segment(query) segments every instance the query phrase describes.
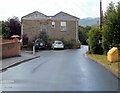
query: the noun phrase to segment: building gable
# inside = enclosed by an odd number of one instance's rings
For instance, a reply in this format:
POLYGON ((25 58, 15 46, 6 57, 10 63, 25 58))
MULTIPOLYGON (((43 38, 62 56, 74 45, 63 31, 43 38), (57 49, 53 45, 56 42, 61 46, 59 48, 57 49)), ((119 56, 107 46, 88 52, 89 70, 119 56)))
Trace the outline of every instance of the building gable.
POLYGON ((63 20, 61 19, 66 20, 78 20, 80 19, 76 17, 66 13, 61 11, 62 12, 60 12, 53 17, 56 19, 60 19, 63 20))
POLYGON ((62 12, 60 12, 57 14, 53 16, 48 16, 44 14, 37 11, 34 12, 22 17, 22 19, 47 19, 60 20, 78 20, 80 19, 76 17, 61 11, 62 12))
POLYGON ((37 18, 41 19, 42 18, 43 19, 48 17, 42 13, 41 13, 37 11, 34 12, 22 17, 22 19, 39 19, 37 18))

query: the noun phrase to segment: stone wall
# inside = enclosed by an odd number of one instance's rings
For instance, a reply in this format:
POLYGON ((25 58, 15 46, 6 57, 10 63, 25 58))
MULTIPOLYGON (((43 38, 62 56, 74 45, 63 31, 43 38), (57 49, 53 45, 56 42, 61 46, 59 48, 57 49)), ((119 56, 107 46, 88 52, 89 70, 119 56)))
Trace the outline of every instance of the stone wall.
POLYGON ((23 26, 22 30, 23 32, 21 33, 26 34, 27 34, 27 37, 28 35, 30 41, 32 42, 34 39, 38 37, 41 31, 41 25, 42 23, 47 25, 47 33, 49 37, 50 38, 54 38, 59 39, 64 38, 64 40, 69 40, 73 39, 76 40, 76 21, 69 20, 71 21, 65 20, 54 20, 55 24, 55 28, 52 28, 51 23, 53 20, 22 20, 22 24, 23 26), (66 31, 61 31, 60 21, 61 22, 66 22, 66 29, 67 27, 66 31))

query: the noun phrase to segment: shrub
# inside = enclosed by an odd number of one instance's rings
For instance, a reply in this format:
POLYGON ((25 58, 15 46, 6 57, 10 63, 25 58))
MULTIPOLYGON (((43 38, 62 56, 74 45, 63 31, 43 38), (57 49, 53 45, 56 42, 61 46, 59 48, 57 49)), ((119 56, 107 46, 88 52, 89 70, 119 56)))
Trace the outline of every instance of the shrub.
POLYGON ((100 37, 100 33, 99 30, 100 32, 99 28, 94 28, 90 30, 88 34, 88 40, 87 41, 89 45, 89 49, 91 49, 89 51, 94 54, 102 54, 103 53, 101 45, 99 42, 100 37))
POLYGON ((40 33, 38 38, 39 38, 47 42, 49 38, 47 34, 45 33, 47 32, 42 32, 40 33))
POLYGON ((65 41, 65 39, 63 42, 66 50, 67 49, 75 49, 80 48, 80 46, 81 44, 75 40, 71 40, 65 41))
POLYGON ((74 42, 73 47, 75 49, 80 48, 81 44, 78 42, 74 42))
POLYGON ((80 48, 80 44, 81 45, 78 41, 77 43, 76 40, 64 40, 64 38, 59 39, 53 38, 49 38, 48 41, 51 45, 54 41, 59 40, 57 41, 62 41, 64 45, 65 49, 71 49, 76 48, 80 48))
POLYGON ((27 35, 28 34, 24 34, 22 37, 23 46, 24 45, 28 45, 28 41, 29 39, 27 35))

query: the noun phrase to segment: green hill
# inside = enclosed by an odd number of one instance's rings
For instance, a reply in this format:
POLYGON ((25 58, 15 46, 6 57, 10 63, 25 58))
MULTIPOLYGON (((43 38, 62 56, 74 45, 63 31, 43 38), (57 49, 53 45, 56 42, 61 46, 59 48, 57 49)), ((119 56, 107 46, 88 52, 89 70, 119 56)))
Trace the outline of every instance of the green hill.
POLYGON ((96 27, 99 26, 99 19, 101 18, 97 17, 95 18, 88 18, 80 19, 79 24, 80 25, 85 27, 88 26, 96 27))

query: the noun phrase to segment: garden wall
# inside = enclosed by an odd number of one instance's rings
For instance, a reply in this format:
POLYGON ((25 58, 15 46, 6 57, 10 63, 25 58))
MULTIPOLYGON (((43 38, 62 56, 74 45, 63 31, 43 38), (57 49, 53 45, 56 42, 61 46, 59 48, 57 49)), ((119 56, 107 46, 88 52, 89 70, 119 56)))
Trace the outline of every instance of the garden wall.
POLYGON ((19 40, 2 40, 1 38, 0 43, 0 58, 6 58, 15 56, 19 56, 20 54, 20 44, 19 40))

